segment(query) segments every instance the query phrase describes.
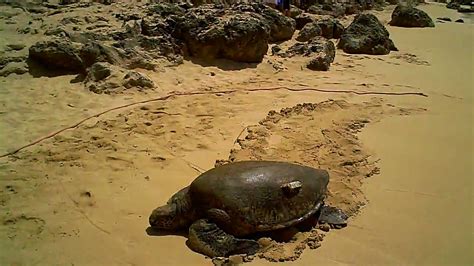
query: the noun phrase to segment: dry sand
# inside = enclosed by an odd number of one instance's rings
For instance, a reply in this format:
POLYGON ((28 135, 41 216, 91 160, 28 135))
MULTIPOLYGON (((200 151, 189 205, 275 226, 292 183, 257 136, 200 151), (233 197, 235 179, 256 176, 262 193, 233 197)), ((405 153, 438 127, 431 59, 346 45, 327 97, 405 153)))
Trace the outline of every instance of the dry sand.
MULTIPOLYGON (((329 168, 331 173, 330 202, 353 213, 361 203, 365 205, 344 230, 330 230, 317 250, 305 250, 299 259, 288 264, 307 265, 366 264, 444 264, 473 265, 472 182, 473 31, 473 24, 443 23, 432 29, 410 29, 387 27, 400 51, 386 56, 347 55, 339 51, 330 72, 323 73, 301 69, 302 59, 281 59, 268 56, 262 64, 251 66, 221 61, 219 67, 204 67, 187 61, 178 67, 162 68, 156 73, 146 72, 158 85, 154 91, 113 95, 94 95, 78 84, 68 83, 74 76, 40 77, 11 75, 0 79, 0 152, 8 151, 59 128, 69 125, 88 115, 125 103, 162 96, 170 92, 233 90, 242 92, 181 97, 111 112, 6 159, 0 159, 0 264, 11 265, 53 264, 98 265, 126 264, 141 265, 209 265, 211 261, 187 249, 184 236, 148 236, 146 232, 148 215, 153 208, 166 202, 170 195, 193 180, 199 173, 214 166, 216 160, 231 157, 238 160, 250 158, 280 159, 329 168), (281 90, 248 92, 244 89, 276 86, 303 87, 337 90, 374 91, 413 91, 426 93, 430 97, 366 95, 281 90), (292 107, 304 102, 317 104, 289 109, 280 114, 267 112, 292 107)), ((447 16, 457 20, 460 15, 439 5, 423 5, 432 17, 447 16)), ((3 45, 23 38, 2 23, 3 45)), ((376 13, 384 21, 388 21, 389 11, 376 13)), ((250 265, 270 264, 264 259, 255 259, 250 265)), ((290 246, 288 255, 292 256, 297 248, 290 246)), ((268 256, 278 260, 275 251, 268 256)), ((293 246, 306 237, 299 236, 293 246)))

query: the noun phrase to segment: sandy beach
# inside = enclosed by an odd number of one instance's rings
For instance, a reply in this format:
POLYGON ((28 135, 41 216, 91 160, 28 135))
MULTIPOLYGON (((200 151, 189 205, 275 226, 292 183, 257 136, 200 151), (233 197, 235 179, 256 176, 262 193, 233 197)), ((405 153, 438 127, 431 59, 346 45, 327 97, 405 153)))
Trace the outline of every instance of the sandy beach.
MULTIPOLYGON (((470 265, 474 264, 473 185, 473 62, 474 32, 472 23, 436 22, 435 28, 401 28, 387 25, 394 5, 382 11, 372 11, 386 27, 399 51, 382 56, 346 54, 339 49, 329 72, 316 72, 302 68, 303 58, 281 58, 268 54, 260 64, 249 64, 220 60, 210 67, 188 59, 178 66, 161 65, 155 70, 141 70, 157 84, 153 90, 129 91, 112 95, 92 93, 73 80, 76 75, 36 76, 30 73, 0 77, 0 155, 110 108, 178 93, 182 95, 111 111, 17 153, 0 159, 0 265, 212 265, 212 261, 185 246, 186 237, 173 235, 151 236, 146 233, 150 211, 165 203, 173 193, 190 183, 199 174, 213 167, 217 160, 267 159, 289 161, 327 169, 331 175, 328 201, 351 214, 347 228, 327 231, 319 249, 306 248, 296 261, 282 261, 282 265, 470 265), (406 95, 385 95, 380 93, 410 93, 406 95), (183 95, 195 91, 203 92, 197 95, 183 95)), ((0 47, 19 42, 29 46, 39 40, 37 34, 26 38, 15 30, 29 19, 20 14, 16 25, 7 24, 2 19, 0 47)), ((431 3, 418 6, 433 18, 450 17, 453 21, 464 16, 439 4, 431 3)), ((309 235, 302 234, 280 252, 277 245, 266 257, 290 260, 294 247, 309 235)), ((256 258, 245 265, 276 265, 264 258, 256 258)), ((342 22, 346 27, 353 19, 348 16, 342 22)), ((27 48, 17 54, 28 54, 27 48)))

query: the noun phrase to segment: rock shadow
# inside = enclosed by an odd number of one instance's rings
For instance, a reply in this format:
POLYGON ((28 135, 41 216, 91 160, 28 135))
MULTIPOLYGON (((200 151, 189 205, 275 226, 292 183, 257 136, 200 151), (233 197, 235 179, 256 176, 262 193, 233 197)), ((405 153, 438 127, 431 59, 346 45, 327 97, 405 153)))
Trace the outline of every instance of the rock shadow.
POLYGON ((160 230, 153 228, 149 226, 145 230, 148 236, 179 236, 183 237, 188 238, 188 232, 184 230, 177 231, 165 230, 160 230))
POLYGON ((29 58, 25 61, 28 66, 29 74, 31 75, 35 78, 46 77, 56 77, 66 75, 77 75, 78 71, 69 70, 67 69, 51 68, 45 65, 39 63, 29 58))
POLYGON ((250 63, 233 61, 228 59, 205 59, 193 57, 186 57, 185 59, 192 62, 192 63, 197 64, 203 67, 216 67, 222 70, 227 71, 233 71, 252 68, 256 68, 257 67, 259 63, 250 63))

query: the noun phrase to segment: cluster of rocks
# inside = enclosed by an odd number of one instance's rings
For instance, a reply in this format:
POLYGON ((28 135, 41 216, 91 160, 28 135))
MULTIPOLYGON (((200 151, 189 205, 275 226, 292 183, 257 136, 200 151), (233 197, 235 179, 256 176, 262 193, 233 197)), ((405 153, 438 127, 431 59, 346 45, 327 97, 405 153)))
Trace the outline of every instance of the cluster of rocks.
POLYGON ((445 6, 450 9, 454 9, 462 13, 470 13, 474 12, 474 10, 473 5, 471 0, 452 0, 445 6))
MULTIPOLYGON (((273 53, 283 57, 298 55, 311 57, 306 66, 313 70, 328 70, 335 57, 335 44, 329 39, 339 39, 337 47, 348 53, 381 55, 397 50, 386 29, 374 15, 364 13, 357 15, 352 23, 346 28, 335 18, 340 14, 352 14, 384 4, 371 0, 341 1, 311 0, 299 5, 303 10, 295 8, 291 18, 268 6, 260 3, 239 3, 231 5, 234 1, 221 1, 221 4, 203 4, 207 1, 194 1, 195 6, 188 2, 148 4, 138 8, 124 9, 113 12, 111 16, 103 16, 96 14, 85 16, 63 16, 59 25, 47 25, 43 28, 46 39, 38 42, 29 48, 29 59, 50 69, 57 69, 86 76, 85 82, 90 89, 97 92, 113 91, 117 86, 127 87, 140 83, 137 87, 146 88, 153 87, 152 82, 145 77, 135 78, 141 82, 127 81, 131 77, 137 76, 128 72, 136 68, 155 70, 156 60, 165 59, 174 64, 180 64, 185 56, 203 59, 207 61, 219 58, 248 63, 257 63, 262 61, 268 50, 269 44, 290 40, 298 28, 299 32, 296 38, 297 43, 283 51, 278 45, 273 48, 273 53), (111 73, 99 80, 95 75, 98 69, 102 69, 100 73, 111 73), (123 76, 122 80, 117 82, 115 76, 123 76), (313 14, 331 15, 322 18, 313 14), (109 80, 112 76, 114 81, 109 80)), ((434 27, 431 18, 422 11, 412 7, 397 6, 392 15, 391 25, 406 27, 434 27)), ((53 15, 66 11, 65 5, 67 9, 88 7, 93 4, 72 0, 63 0, 56 4, 25 5, 28 9, 53 15)), ((16 67, 7 71, 15 73, 25 72, 25 68, 16 67)), ((116 1, 104 0, 99 3, 110 4, 116 1)))

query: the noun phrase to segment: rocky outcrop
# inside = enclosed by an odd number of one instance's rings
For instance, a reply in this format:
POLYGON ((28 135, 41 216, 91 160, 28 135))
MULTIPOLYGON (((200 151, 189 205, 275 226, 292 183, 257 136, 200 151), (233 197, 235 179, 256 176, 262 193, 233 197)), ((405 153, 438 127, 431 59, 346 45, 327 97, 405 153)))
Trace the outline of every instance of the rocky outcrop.
POLYGON ((435 25, 431 18, 430 18, 428 14, 421 10, 413 7, 398 5, 394 10, 391 17, 389 24, 393 26, 406 27, 434 27, 435 25))
POLYGON ((389 33, 386 29, 374 15, 370 14, 361 14, 356 16, 354 20, 344 31, 338 44, 338 48, 342 49, 344 52, 354 54, 368 54, 379 55, 388 54, 391 50, 396 51, 397 49, 392 41, 389 37, 389 33))

